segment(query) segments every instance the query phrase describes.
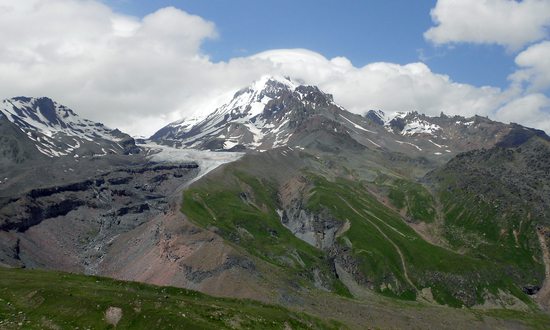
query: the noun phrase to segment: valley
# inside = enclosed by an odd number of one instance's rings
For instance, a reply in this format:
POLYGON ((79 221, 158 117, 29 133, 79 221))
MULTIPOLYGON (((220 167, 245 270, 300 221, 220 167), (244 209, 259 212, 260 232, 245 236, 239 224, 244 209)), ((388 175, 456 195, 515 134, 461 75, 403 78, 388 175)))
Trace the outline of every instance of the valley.
MULTIPOLYGON (((0 186, 0 265, 4 266, 0 297, 32 316, 29 320, 40 327, 29 302, 12 298, 30 294, 31 287, 13 287, 19 278, 28 277, 41 293, 45 279, 61 277, 95 286, 91 277, 50 272, 59 271, 196 290, 212 296, 246 300, 219 300, 194 293, 208 305, 225 304, 235 320, 233 303, 253 308, 253 300, 272 305, 252 312, 274 319, 273 328, 287 328, 280 315, 291 316, 290 328, 406 328, 544 328, 550 323, 548 293, 549 195, 550 138, 542 131, 513 124, 499 123, 484 117, 428 116, 414 112, 387 114, 379 110, 366 111, 364 115, 350 113, 317 87, 301 84, 285 77, 266 76, 237 92, 229 102, 202 117, 173 122, 147 139, 136 140, 121 132, 76 116, 75 112, 46 98, 16 98, 2 102, 0 118, 0 147, 2 171, 0 186)), ((154 287, 101 279, 98 286, 131 287, 122 296, 145 290, 152 302, 168 289, 175 300, 179 289, 154 287)), ((265 321, 242 314, 243 327, 255 327, 265 321)), ((213 326, 198 317, 193 324, 213 326)), ((52 302, 44 298, 37 306, 47 307, 52 302)), ((12 311, 0 304, 3 315, 12 311)), ((69 289, 56 293, 66 297, 69 289)), ((91 301, 106 299, 96 295, 91 301)))

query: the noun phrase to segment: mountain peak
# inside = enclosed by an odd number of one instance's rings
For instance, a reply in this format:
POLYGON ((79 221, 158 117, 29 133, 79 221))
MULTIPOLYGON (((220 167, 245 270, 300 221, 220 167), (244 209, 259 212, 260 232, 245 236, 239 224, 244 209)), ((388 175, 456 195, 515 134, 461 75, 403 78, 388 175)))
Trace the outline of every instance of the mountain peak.
POLYGON ((77 149, 86 149, 85 153, 91 155, 105 155, 109 153, 136 153, 140 151, 136 148, 133 140, 128 135, 109 129, 102 124, 80 117, 69 108, 54 101, 47 97, 32 97, 21 96, 3 100, 0 104, 0 113, 27 136, 41 153, 51 157, 65 156, 75 153, 77 149))
POLYGON ((236 92, 233 98, 237 98, 244 94, 257 94, 272 95, 280 92, 283 90, 292 91, 296 89, 299 85, 292 80, 288 77, 280 76, 265 75, 248 86, 243 88, 236 92))
POLYGON ((264 75, 259 79, 255 81, 252 85, 253 88, 257 90, 264 90, 267 88, 272 88, 274 87, 283 88, 283 87, 288 89, 293 90, 300 85, 287 76, 268 75, 264 75))
POLYGON ((415 111, 406 111, 387 113, 381 110, 370 110, 363 116, 352 114, 336 104, 330 94, 325 93, 315 86, 300 84, 287 77, 263 76, 249 86, 236 93, 232 100, 204 117, 177 121, 163 128, 153 135, 151 139, 161 143, 182 147, 216 150, 266 150, 283 146, 297 146, 320 145, 327 148, 337 147, 354 139, 358 143, 369 148, 395 150, 406 153, 426 153, 437 158, 446 154, 467 150, 473 146, 492 146, 510 130, 509 125, 487 122, 478 118, 449 117, 445 116, 431 117, 415 111))
POLYGON ((285 144, 287 140, 283 135, 289 136, 287 125, 294 125, 308 118, 318 110, 331 108, 340 109, 334 102, 332 95, 323 92, 314 86, 305 85, 288 77, 265 75, 248 86, 238 91, 230 101, 203 118, 196 118, 176 121, 163 128, 153 135, 150 139, 180 144, 189 147, 195 147, 211 149, 229 149, 238 145, 253 149, 262 148, 268 148, 285 144), (266 139, 266 135, 272 135, 266 139))

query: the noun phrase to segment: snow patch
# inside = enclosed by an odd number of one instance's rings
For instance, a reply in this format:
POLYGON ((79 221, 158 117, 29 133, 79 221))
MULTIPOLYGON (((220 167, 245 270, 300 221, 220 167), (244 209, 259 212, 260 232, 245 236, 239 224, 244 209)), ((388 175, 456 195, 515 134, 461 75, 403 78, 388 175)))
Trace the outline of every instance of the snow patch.
POLYGON ((396 140, 394 141, 400 144, 405 144, 415 147, 417 150, 422 151, 422 149, 416 145, 408 142, 405 142, 396 140))
POLYGON ((408 122, 402 131, 401 134, 405 136, 409 136, 417 134, 426 134, 433 135, 442 129, 437 125, 429 123, 423 120, 417 120, 419 119, 408 122))
POLYGON ((343 116, 339 116, 344 119, 350 123, 356 128, 367 132, 376 134, 377 132, 366 129, 359 125, 353 122, 347 118, 343 116))
POLYGON ((434 145, 439 148, 442 148, 443 146, 438 144, 434 142, 430 139, 428 141, 434 145))

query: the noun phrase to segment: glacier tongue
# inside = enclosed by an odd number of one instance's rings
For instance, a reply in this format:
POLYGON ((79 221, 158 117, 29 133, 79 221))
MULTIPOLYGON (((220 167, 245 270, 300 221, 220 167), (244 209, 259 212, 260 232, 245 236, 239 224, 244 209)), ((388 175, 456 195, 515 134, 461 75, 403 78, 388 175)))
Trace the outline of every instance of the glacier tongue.
POLYGON ((198 163, 200 172, 193 180, 186 184, 189 185, 223 164, 235 161, 241 158, 245 154, 241 152, 216 152, 192 149, 179 149, 153 143, 142 144, 141 146, 149 150, 150 154, 148 157, 151 161, 176 163, 181 162, 194 161, 198 163))

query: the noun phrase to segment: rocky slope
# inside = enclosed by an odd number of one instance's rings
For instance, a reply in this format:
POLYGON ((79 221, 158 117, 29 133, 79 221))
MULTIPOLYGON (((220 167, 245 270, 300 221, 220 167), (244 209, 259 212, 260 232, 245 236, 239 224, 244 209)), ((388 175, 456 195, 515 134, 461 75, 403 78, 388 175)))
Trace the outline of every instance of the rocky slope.
POLYGON ((97 273, 96 269, 106 253, 105 251, 117 236, 141 225, 157 215, 168 212, 169 208, 167 196, 177 187, 192 178, 196 173, 198 165, 194 163, 186 164, 154 164, 130 166, 111 171, 85 180, 62 185, 33 189, 23 194, 6 197, 0 200, 0 247, 0 263, 35 268, 62 269, 90 273, 97 273))
MULTIPOLYGON (((484 258, 505 262, 511 266, 507 270, 508 275, 523 283, 522 290, 530 295, 536 295, 546 282, 544 269, 549 267, 547 260, 550 223, 550 166, 550 138, 541 132, 537 135, 518 127, 518 131, 511 135, 496 147, 485 150, 477 150, 461 154, 444 166, 428 174, 427 179, 441 204, 443 221, 442 234, 454 248, 470 251, 484 258)), ((550 305, 550 300, 547 295, 538 300, 546 306, 550 305)))
MULTIPOLYGON (((491 260, 481 256, 475 249, 466 254, 452 247, 428 243, 411 223, 432 223, 436 221, 434 212, 426 212, 428 208, 436 209, 434 198, 420 185, 410 181, 403 213, 396 198, 385 192, 386 188, 397 184, 396 177, 377 178, 373 181, 368 181, 355 174, 342 175, 351 164, 344 160, 339 164, 327 164, 320 154, 288 149, 268 151, 260 154, 251 154, 200 180, 184 193, 183 213, 203 228, 212 228, 225 239, 243 248, 249 253, 292 275, 303 290, 322 290, 360 298, 364 289, 402 299, 471 307, 490 303, 511 308, 529 309, 532 303, 520 290, 531 283, 533 276, 542 276, 540 265, 525 269, 521 263, 511 264, 507 258, 491 260), (421 201, 420 206, 407 210, 409 201, 421 201), (514 271, 518 276, 510 277, 514 271)), ((537 250, 528 250, 529 255, 537 256, 537 250)))
MULTIPOLYGON (((494 231, 507 231, 511 209, 523 207, 524 199, 537 199, 529 208, 533 212, 547 208, 543 190, 534 197, 533 192, 522 194, 510 188, 519 189, 530 181, 512 171, 505 176, 519 180, 506 183, 514 199, 498 194, 487 197, 490 204, 506 203, 509 211, 497 209, 496 213, 475 213, 481 228, 458 228, 455 222, 473 215, 475 208, 466 209, 457 216, 456 205, 448 203, 429 184, 433 174, 423 178, 426 173, 438 169, 450 160, 451 165, 465 155, 530 145, 532 139, 549 139, 543 132, 513 124, 503 124, 478 116, 470 118, 441 116, 431 117, 414 112, 387 115, 380 111, 370 111, 364 116, 353 115, 334 102, 331 96, 314 87, 296 84, 287 79, 266 78, 237 93, 233 100, 202 120, 172 125, 152 137, 159 142, 219 150, 234 148, 266 151, 262 154, 252 153, 232 166, 227 167, 223 175, 212 174, 195 185, 185 195, 183 212, 206 229, 214 227, 220 235, 270 263, 304 275, 313 287, 342 294, 342 283, 355 296, 357 286, 404 299, 426 300, 456 306, 496 305, 522 309, 532 304, 522 292, 544 280, 544 268, 535 230, 529 233, 529 239, 516 238, 519 245, 497 255, 496 246, 505 246, 499 239, 491 243, 485 227, 493 226, 494 231), (477 244, 455 243, 463 237, 473 240, 479 236, 477 244), (222 205, 232 205, 232 211, 218 209, 222 205), (316 250, 304 247, 293 239, 304 242, 316 250), (305 260, 325 260, 313 264, 305 260)), ((477 175, 449 194, 458 198, 466 198, 477 193, 464 191, 465 187, 484 187, 483 172, 499 178, 503 174, 494 163, 471 159, 482 167, 469 172, 464 167, 456 172, 466 174, 460 179, 467 180, 470 172, 477 175)), ((538 163, 522 166, 508 165, 519 173, 526 171, 536 179, 545 170, 538 151, 531 154, 538 163)), ((523 225, 532 227, 535 222, 524 220, 523 225)), ((494 187, 489 181, 485 187, 494 187)))

